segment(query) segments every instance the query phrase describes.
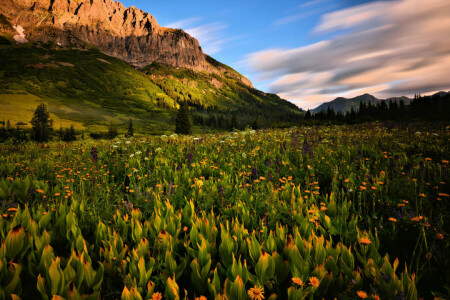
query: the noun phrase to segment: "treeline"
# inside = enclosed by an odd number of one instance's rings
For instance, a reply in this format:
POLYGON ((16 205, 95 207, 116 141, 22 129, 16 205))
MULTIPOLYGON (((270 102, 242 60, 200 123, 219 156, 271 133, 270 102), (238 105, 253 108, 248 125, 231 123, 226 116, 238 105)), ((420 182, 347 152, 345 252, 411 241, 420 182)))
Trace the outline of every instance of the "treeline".
MULTIPOLYGON (((5 121, 0 121, 0 143, 10 140, 14 143, 27 142, 27 141, 44 142, 55 140, 69 142, 77 140, 77 134, 73 125, 64 129, 61 125, 59 131, 55 131, 53 128, 53 122, 47 109, 45 103, 40 103, 35 111, 32 119, 29 123, 32 125, 31 129, 21 127, 27 125, 25 122, 17 122, 15 129, 9 120, 5 121)), ((119 134, 115 125, 111 122, 106 131, 102 132, 92 132, 89 134, 92 139, 113 139, 119 134)), ((132 119, 129 119, 125 136, 128 137, 134 136, 134 131, 132 119)), ((80 138, 84 140, 84 132, 81 131, 80 138)))
POLYGON ((314 114, 308 110, 301 121, 302 124, 320 123, 326 121, 333 123, 344 124, 353 124, 378 120, 383 121, 402 120, 406 121, 419 120, 423 121, 450 120, 450 94, 442 95, 437 94, 432 96, 425 96, 415 95, 414 99, 407 106, 402 99, 400 102, 392 101, 383 101, 374 105, 370 103, 361 102, 358 111, 352 110, 346 113, 336 112, 331 108, 314 114))
POLYGON ((9 120, 6 121, 0 121, 1 128, 0 129, 0 142, 3 142, 9 139, 11 139, 15 142, 23 142, 28 140, 29 138, 28 131, 22 127, 27 124, 20 122, 16 123, 14 127, 9 120))
POLYGON ((227 111, 223 111, 211 109, 203 110, 197 110, 192 112, 192 120, 193 124, 201 127, 221 129, 227 131, 238 130, 242 130, 249 127, 253 129, 258 129, 278 127, 287 127, 292 126, 300 122, 302 118, 300 114, 291 114, 284 112, 283 114, 276 112, 269 113, 263 110, 253 109, 248 108, 244 110, 227 111))
MULTIPOLYGON (((34 141, 45 142, 53 139, 68 142, 77 140, 77 134, 72 124, 69 128, 60 127, 59 130, 54 130, 50 124, 45 133, 41 131, 44 135, 36 135, 36 129, 23 127, 28 124, 22 122, 18 122, 13 127, 8 119, 7 121, 0 121, 1 128, 0 129, 0 143, 10 139, 14 143, 18 143, 30 141, 34 141)), ((81 132, 81 138, 84 138, 84 134, 81 132)), ((51 123, 51 120, 48 122, 51 123)))

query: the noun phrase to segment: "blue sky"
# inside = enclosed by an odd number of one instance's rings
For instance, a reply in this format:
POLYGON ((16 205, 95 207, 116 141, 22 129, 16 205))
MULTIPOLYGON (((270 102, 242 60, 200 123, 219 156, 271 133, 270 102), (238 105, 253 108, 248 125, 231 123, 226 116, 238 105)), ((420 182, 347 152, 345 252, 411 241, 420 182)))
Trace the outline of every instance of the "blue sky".
MULTIPOLYGON (((447 21, 448 17, 439 15, 439 11, 448 8, 447 0, 429 0, 425 2, 417 0, 374 1, 348 0, 331 0, 273 1, 235 0, 221 1, 123 0, 125 6, 135 6, 153 15, 160 25, 184 29, 199 40, 204 52, 222 62, 231 66, 249 78, 257 88, 267 92, 275 92, 303 108, 312 108, 339 95, 351 96, 360 92, 371 92, 378 96, 394 96, 401 92, 412 93, 410 79, 417 76, 404 74, 404 61, 389 54, 400 45, 383 42, 381 47, 378 42, 375 50, 363 47, 371 42, 360 37, 367 34, 377 42, 387 36, 393 39, 405 32, 408 20, 401 24, 401 9, 407 9, 416 14, 419 2, 424 10, 425 3, 430 3, 428 12, 433 18, 436 14, 447 21), (388 63, 395 66, 394 62, 403 62, 397 69, 385 70, 397 75, 381 80, 365 80, 364 74, 380 67, 387 67, 388 63), (353 53, 354 49, 344 47, 344 43, 354 43, 359 52, 353 53), (351 61, 353 64, 344 64, 343 61, 351 61), (357 63, 350 58, 357 57, 357 63), (309 65, 303 61, 315 62, 309 65), (355 77, 347 76, 348 72, 355 77), (361 69, 360 64, 367 67, 361 69)), ((418 87, 418 91, 424 93, 430 92, 446 86, 449 82, 442 82, 418 87)), ((410 63, 420 63, 413 60, 419 57, 428 49, 419 49, 416 53, 400 52, 404 57, 410 58, 410 63)), ((410 33, 410 41, 437 42, 434 40, 426 41, 428 34, 417 37, 410 33)), ((445 28, 435 26, 433 34, 444 33, 445 28)), ((447 56, 435 58, 441 63, 447 61, 447 56)), ((442 73, 440 69, 434 65, 435 73, 442 73)))

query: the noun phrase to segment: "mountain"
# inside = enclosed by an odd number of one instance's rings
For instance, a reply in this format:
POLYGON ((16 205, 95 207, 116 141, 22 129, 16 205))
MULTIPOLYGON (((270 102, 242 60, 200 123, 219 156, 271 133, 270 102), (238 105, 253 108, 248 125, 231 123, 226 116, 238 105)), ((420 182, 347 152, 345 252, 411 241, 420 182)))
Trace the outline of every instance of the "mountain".
POLYGON ((328 110, 328 108, 332 108, 336 112, 346 112, 351 110, 351 108, 358 110, 360 102, 369 103, 375 103, 379 101, 378 99, 373 96, 369 94, 365 94, 353 98, 349 98, 339 97, 330 102, 326 102, 313 109, 312 112, 316 113, 321 111, 328 110))
POLYGON ((393 97, 385 99, 379 99, 367 93, 353 98, 349 98, 339 97, 329 102, 326 102, 313 109, 312 112, 315 113, 328 110, 328 107, 332 109, 336 112, 340 112, 345 113, 351 111, 352 107, 356 111, 358 110, 361 102, 366 103, 370 103, 374 106, 382 101, 387 101, 387 102, 391 101, 396 102, 404 101, 405 104, 408 104, 413 100, 405 96, 399 97, 393 97))
POLYGON ((449 92, 441 91, 436 93, 432 95, 430 96, 432 97, 444 97, 450 95, 450 90, 449 92))
POLYGON ((104 53, 121 59, 135 66, 142 67, 150 64, 154 61, 160 61, 178 67, 186 67, 201 71, 210 70, 198 41, 183 31, 179 30, 161 27, 151 15, 134 7, 126 8, 119 2, 111 0, 94 0, 90 1, 68 0, 47 0, 41 1, 19 0, 0 0, 2 7, 3 13, 12 23, 25 29, 25 38, 29 41, 53 42, 63 46, 73 46, 78 44, 80 40, 92 44, 104 53))
POLYGON ((295 105, 276 96, 255 90, 249 80, 231 68, 203 53, 198 41, 182 30, 161 27, 153 16, 134 7, 126 8, 120 3, 112 0, 0 0, 0 102, 1 118, 19 122, 28 122, 38 102, 47 103, 56 127, 74 124, 78 127, 103 127, 110 122, 122 123, 131 117, 137 120, 140 127, 151 132, 163 132, 173 130, 173 117, 180 101, 187 101, 194 112, 207 110, 222 113, 238 113, 242 124, 259 117, 268 123, 283 119, 283 115, 298 115, 302 112, 295 105))

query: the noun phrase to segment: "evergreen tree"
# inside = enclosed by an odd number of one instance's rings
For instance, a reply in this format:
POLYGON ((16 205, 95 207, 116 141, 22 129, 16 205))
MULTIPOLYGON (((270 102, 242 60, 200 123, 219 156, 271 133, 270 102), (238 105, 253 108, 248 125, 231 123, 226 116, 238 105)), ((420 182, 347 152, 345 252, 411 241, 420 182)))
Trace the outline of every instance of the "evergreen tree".
POLYGON ((14 135, 14 139, 16 143, 20 143, 26 141, 27 141, 27 136, 25 131, 20 128, 21 123, 19 122, 17 125, 17 127, 14 135))
POLYGON ((72 124, 69 130, 67 127, 64 133, 63 140, 67 142, 71 141, 75 141, 76 139, 76 134, 73 126, 72 124))
POLYGON ((258 117, 256 117, 252 123, 251 126, 251 128, 255 130, 259 129, 258 121, 258 117))
POLYGON ((305 115, 304 119, 306 120, 310 120, 312 117, 312 115, 309 109, 308 109, 305 115))
POLYGON ((189 108, 186 102, 183 102, 178 111, 175 122, 175 133, 180 134, 190 134, 191 132, 191 123, 189 119, 189 108))
POLYGON ((134 136, 134 133, 132 120, 130 117, 128 125, 128 130, 126 135, 127 137, 131 137, 134 136))
POLYGON ((117 130, 113 123, 111 122, 108 128, 107 138, 111 139, 115 138, 118 134, 117 130))
POLYGON ((236 114, 233 114, 230 125, 230 128, 231 130, 238 129, 238 123, 236 118, 236 114))
POLYGON ((32 132, 31 136, 34 141, 40 142, 44 142, 48 141, 51 129, 50 120, 49 118, 50 116, 45 104, 41 102, 37 107, 34 113, 34 115, 30 123, 32 124, 32 132))

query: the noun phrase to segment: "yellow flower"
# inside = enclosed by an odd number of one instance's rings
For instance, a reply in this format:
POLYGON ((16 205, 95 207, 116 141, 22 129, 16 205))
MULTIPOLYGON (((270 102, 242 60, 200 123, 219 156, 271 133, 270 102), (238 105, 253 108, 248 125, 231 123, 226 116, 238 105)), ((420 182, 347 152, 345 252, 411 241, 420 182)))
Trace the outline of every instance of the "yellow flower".
POLYGON ((195 300, 206 300, 208 299, 204 296, 199 296, 201 297, 195 297, 195 300))
POLYGON ((158 292, 154 293, 153 292, 152 299, 153 300, 161 300, 162 298, 162 294, 158 292))
POLYGON ((370 239, 368 238, 361 238, 360 241, 362 244, 366 244, 367 245, 372 243, 370 239))
POLYGON ((378 295, 374 294, 372 294, 372 298, 375 300, 380 300, 380 297, 378 295))
POLYGON ((357 291, 357 295, 361 298, 363 299, 367 298, 367 293, 364 291, 357 291))
POLYGON ((250 299, 254 300, 258 300, 265 299, 264 296, 264 289, 263 287, 255 286, 254 288, 250 288, 248 291, 248 296, 249 294, 250 299))
POLYGON ((310 284, 314 287, 318 288, 317 287, 319 286, 320 281, 315 277, 309 277, 310 284))
POLYGON ((292 282, 300 286, 304 285, 303 284, 303 283, 302 279, 297 277, 293 277, 292 280, 292 282))
POLYGON ((396 222, 398 221, 394 218, 390 217, 389 220, 390 221, 395 223, 396 222))

